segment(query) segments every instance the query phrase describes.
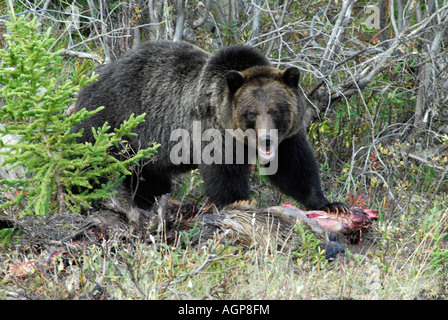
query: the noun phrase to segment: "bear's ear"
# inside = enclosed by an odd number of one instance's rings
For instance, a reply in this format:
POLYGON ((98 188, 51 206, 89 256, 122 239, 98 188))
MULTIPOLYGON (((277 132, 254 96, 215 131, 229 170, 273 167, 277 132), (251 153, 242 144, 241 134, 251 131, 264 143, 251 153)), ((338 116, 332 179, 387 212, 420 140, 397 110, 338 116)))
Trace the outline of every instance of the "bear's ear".
POLYGON ((228 87, 231 94, 234 94, 243 84, 245 80, 245 78, 243 74, 237 71, 233 71, 233 70, 228 72, 226 78, 228 87))
POLYGON ((290 87, 291 88, 296 89, 298 86, 300 77, 300 73, 298 68, 294 67, 290 67, 288 68, 282 72, 282 78, 286 85, 290 87))

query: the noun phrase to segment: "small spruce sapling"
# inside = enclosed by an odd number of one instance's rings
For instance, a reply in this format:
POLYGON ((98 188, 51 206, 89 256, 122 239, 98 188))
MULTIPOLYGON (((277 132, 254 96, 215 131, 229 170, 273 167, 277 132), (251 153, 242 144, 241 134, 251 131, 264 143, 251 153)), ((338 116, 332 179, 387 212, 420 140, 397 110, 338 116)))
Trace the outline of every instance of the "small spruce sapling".
POLYGON ((21 137, 17 144, 0 143, 0 154, 4 160, 4 164, 11 164, 12 168, 20 166, 26 168, 27 177, 0 180, 0 184, 17 196, 2 205, 2 207, 14 205, 23 209, 22 214, 32 214, 41 215, 63 210, 76 211, 100 199, 108 197, 129 172, 128 168, 153 155, 159 145, 155 144, 145 149, 140 149, 124 160, 118 160, 110 154, 110 147, 119 145, 125 137, 133 136, 132 130, 144 120, 144 114, 136 117, 133 115, 112 133, 107 123, 101 127, 93 130, 96 140, 94 144, 87 143, 82 144, 75 141, 82 133, 72 132, 72 127, 102 109, 101 107, 93 111, 82 110, 67 116, 65 111, 70 103, 74 101, 73 94, 96 79, 95 75, 88 77, 82 76, 77 86, 70 80, 58 80, 53 77, 62 58, 59 51, 51 51, 55 41, 49 30, 43 34, 38 32, 40 26, 33 20, 28 22, 22 17, 16 18, 12 12, 10 22, 5 22, 11 34, 4 34, 8 49, 0 51, 1 64, 0 69, 0 92, 6 104, 0 109, 0 120, 4 127, 0 129, 0 138, 6 134, 15 134, 21 137), (100 184, 100 178, 107 178, 108 183, 100 184), (81 188, 81 192, 73 192, 77 187, 81 188), (93 185, 102 185, 94 189, 93 185))

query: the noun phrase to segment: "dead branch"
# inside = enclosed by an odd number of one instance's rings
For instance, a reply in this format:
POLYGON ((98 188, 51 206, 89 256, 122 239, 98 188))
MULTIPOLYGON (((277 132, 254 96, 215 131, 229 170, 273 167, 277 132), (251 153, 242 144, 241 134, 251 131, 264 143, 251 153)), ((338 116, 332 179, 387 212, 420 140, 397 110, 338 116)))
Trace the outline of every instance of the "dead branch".
POLYGON ((182 0, 177 0, 176 4, 176 8, 177 18, 175 30, 173 38, 173 41, 180 41, 182 38, 185 22, 185 12, 184 1, 182 0))
POLYGON ((66 50, 62 52, 61 55, 65 56, 81 58, 82 59, 90 59, 98 63, 102 64, 104 61, 101 57, 95 54, 81 52, 77 51, 70 50, 66 50))
POLYGON ((326 48, 322 56, 320 68, 321 68, 321 72, 325 75, 331 72, 333 68, 332 65, 335 57, 341 49, 346 28, 350 20, 352 8, 355 0, 344 0, 342 3, 342 7, 338 18, 334 27, 326 48))
MULTIPOLYGON (((343 82, 336 85, 329 95, 324 88, 319 89, 323 83, 322 79, 310 92, 312 100, 317 102, 320 106, 318 110, 322 110, 333 102, 342 98, 346 98, 359 93, 379 74, 387 68, 396 63, 397 59, 405 55, 406 48, 403 43, 404 39, 409 43, 413 39, 417 39, 425 32, 428 25, 435 19, 440 12, 435 12, 428 18, 416 24, 411 26, 411 19, 408 20, 406 24, 396 38, 392 39, 387 50, 382 51, 378 45, 371 48, 377 50, 378 53, 366 61, 358 65, 351 77, 343 82)), ((330 70, 330 64, 325 64, 330 60, 334 60, 336 52, 341 49, 337 46, 338 40, 342 36, 342 32, 335 26, 334 31, 321 61, 321 70, 325 71, 330 75, 337 70, 335 69, 351 59, 346 59, 341 63, 337 64, 331 63, 334 67, 330 70)), ((440 9, 445 14, 448 9, 447 5, 440 9)), ((440 31, 442 35, 447 24, 445 21, 443 27, 440 31)), ((359 53, 371 50, 362 49, 359 53)), ((357 56, 357 53, 351 57, 357 56)))
POLYGON ((249 41, 248 42, 253 45, 256 43, 259 35, 260 27, 260 16, 261 10, 260 8, 261 4, 261 0, 256 0, 254 4, 253 5, 253 13, 254 11, 253 17, 251 31, 251 36, 249 41))

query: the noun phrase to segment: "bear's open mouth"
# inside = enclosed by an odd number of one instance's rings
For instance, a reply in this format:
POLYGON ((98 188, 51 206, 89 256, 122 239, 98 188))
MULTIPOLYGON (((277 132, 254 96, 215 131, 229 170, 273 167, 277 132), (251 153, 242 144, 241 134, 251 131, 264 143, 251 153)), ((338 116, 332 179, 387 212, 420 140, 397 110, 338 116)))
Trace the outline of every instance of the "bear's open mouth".
POLYGON ((260 163, 265 164, 269 162, 274 158, 275 154, 275 149, 271 147, 268 149, 263 147, 259 147, 258 150, 258 155, 260 163))
POLYGON ((274 141, 268 136, 259 139, 258 148, 258 156, 260 163, 265 164, 269 162, 274 158, 275 154, 275 150, 274 141))

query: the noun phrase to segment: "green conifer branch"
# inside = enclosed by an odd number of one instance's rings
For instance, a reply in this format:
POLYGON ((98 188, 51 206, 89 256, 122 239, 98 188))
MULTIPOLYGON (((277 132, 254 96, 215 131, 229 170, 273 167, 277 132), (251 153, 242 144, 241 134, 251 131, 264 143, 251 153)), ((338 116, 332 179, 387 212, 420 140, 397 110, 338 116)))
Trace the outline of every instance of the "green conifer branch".
POLYGON ((150 158, 155 153, 159 145, 155 145, 137 151, 126 159, 118 160, 110 154, 111 147, 119 145, 124 138, 134 135, 131 131, 140 123, 144 121, 144 114, 136 117, 133 115, 118 128, 111 132, 110 127, 106 122, 101 128, 92 128, 96 143, 77 144, 77 139, 83 132, 72 132, 73 127, 102 109, 101 107, 93 111, 82 110, 68 116, 64 113, 70 103, 74 101, 73 94, 96 79, 96 74, 89 77, 82 76, 77 85, 68 79, 62 82, 51 76, 57 69, 58 62, 62 59, 59 51, 52 52, 50 49, 56 40, 50 35, 50 29, 42 34, 36 20, 26 21, 24 17, 15 18, 12 12, 12 22, 5 22, 12 34, 4 36, 8 43, 8 50, 0 51, 1 64, 0 69, 0 83, 3 87, 0 92, 6 103, 0 110, 0 120, 4 127, 0 129, 0 137, 9 134, 20 135, 19 143, 5 143, 0 140, 0 154, 4 160, 3 165, 10 164, 14 167, 25 167, 26 177, 0 180, 0 185, 7 191, 12 191, 17 196, 0 207, 13 205, 24 213, 40 215, 63 210, 78 211, 96 201, 110 196, 114 189, 130 172, 128 168, 132 165, 138 165, 139 161, 150 158), (100 184, 101 178, 106 178, 106 183, 100 184), (99 184, 101 188, 93 188, 99 184))

